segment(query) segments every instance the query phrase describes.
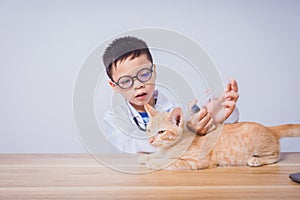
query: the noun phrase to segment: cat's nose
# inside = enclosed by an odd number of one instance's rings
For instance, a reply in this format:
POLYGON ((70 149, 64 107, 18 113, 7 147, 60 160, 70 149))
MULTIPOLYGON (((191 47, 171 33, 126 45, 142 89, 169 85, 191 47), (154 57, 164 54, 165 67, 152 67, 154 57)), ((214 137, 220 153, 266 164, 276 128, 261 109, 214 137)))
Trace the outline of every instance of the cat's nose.
POLYGON ((152 137, 149 138, 149 142, 151 145, 154 141, 154 138, 152 137))

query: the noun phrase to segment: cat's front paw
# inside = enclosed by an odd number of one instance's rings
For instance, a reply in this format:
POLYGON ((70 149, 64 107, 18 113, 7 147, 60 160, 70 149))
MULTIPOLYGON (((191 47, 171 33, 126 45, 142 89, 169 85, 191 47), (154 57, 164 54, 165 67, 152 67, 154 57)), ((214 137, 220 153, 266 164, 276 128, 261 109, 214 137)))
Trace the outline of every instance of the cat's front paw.
POLYGON ((146 163, 146 167, 150 169, 157 170, 163 169, 163 166, 162 165, 159 161, 155 160, 150 160, 146 163))
POLYGON ((148 154, 143 154, 139 156, 138 159, 138 163, 140 164, 144 164, 148 162, 151 158, 152 157, 148 154))
POLYGON ((252 157, 247 161, 247 165, 253 167, 258 167, 262 165, 261 161, 260 163, 260 158, 258 157, 252 157))

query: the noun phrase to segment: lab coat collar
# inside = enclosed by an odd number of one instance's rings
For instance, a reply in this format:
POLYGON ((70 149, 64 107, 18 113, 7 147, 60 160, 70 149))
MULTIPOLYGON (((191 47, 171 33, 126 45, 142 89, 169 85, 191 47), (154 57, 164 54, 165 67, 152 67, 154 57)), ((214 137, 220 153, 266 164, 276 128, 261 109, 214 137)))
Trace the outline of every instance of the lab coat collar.
MULTIPOLYGON (((166 96, 165 96, 160 92, 157 91, 159 90, 155 90, 154 95, 156 95, 156 103, 154 107, 156 109, 159 111, 168 112, 173 108, 174 108, 174 105, 168 100, 166 96)), ((133 121, 133 117, 136 117, 138 121, 143 128, 145 128, 144 122, 141 116, 137 110, 126 100, 126 104, 129 106, 126 106, 127 108, 128 117, 130 118, 132 123, 135 125, 135 122, 133 121)))

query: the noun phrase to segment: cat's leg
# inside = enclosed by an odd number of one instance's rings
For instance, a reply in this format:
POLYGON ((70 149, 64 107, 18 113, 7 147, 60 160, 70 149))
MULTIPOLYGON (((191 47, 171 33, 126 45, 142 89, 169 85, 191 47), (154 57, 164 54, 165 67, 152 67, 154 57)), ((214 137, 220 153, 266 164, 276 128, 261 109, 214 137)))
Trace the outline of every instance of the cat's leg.
POLYGON ((256 167, 264 165, 276 163, 279 160, 280 156, 279 158, 279 153, 273 153, 275 154, 264 156, 252 156, 247 162, 248 166, 255 167, 256 167))
POLYGON ((166 169, 173 170, 195 170, 209 168, 209 162, 206 160, 199 160, 201 161, 194 159, 177 159, 173 161, 166 169))
POLYGON ((181 159, 175 159, 169 166, 164 169, 169 170, 189 170, 190 168, 189 166, 188 168, 185 162, 185 160, 181 159))
POLYGON ((150 160, 146 163, 147 168, 157 170, 163 169, 167 169, 171 162, 172 164, 173 160, 169 159, 165 159, 161 158, 160 159, 154 158, 150 160))
POLYGON ((151 158, 151 154, 143 154, 139 156, 138 159, 138 163, 140 164, 144 164, 148 162, 151 158))
POLYGON ((138 158, 138 163, 140 164, 144 164, 148 162, 150 161, 148 160, 159 158, 160 156, 160 155, 157 151, 156 153, 150 154, 141 154, 138 158))

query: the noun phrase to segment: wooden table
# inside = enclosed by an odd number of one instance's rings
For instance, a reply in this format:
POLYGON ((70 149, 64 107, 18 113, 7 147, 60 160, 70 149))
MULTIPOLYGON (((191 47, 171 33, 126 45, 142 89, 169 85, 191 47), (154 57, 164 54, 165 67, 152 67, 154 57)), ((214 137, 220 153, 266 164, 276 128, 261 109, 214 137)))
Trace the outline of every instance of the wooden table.
MULTIPOLYGON (((160 171, 138 174, 126 173, 111 169, 102 165, 88 154, 0 154, 0 200, 17 199, 300 199, 300 184, 291 181, 288 176, 291 173, 300 172, 300 153, 282 153, 280 162, 276 164, 256 168, 246 167, 224 167, 195 171, 160 171)), ((105 155, 107 160, 112 160, 120 167, 124 166, 135 171, 145 170, 144 166, 136 166, 132 163, 132 159, 125 155, 105 155)))

